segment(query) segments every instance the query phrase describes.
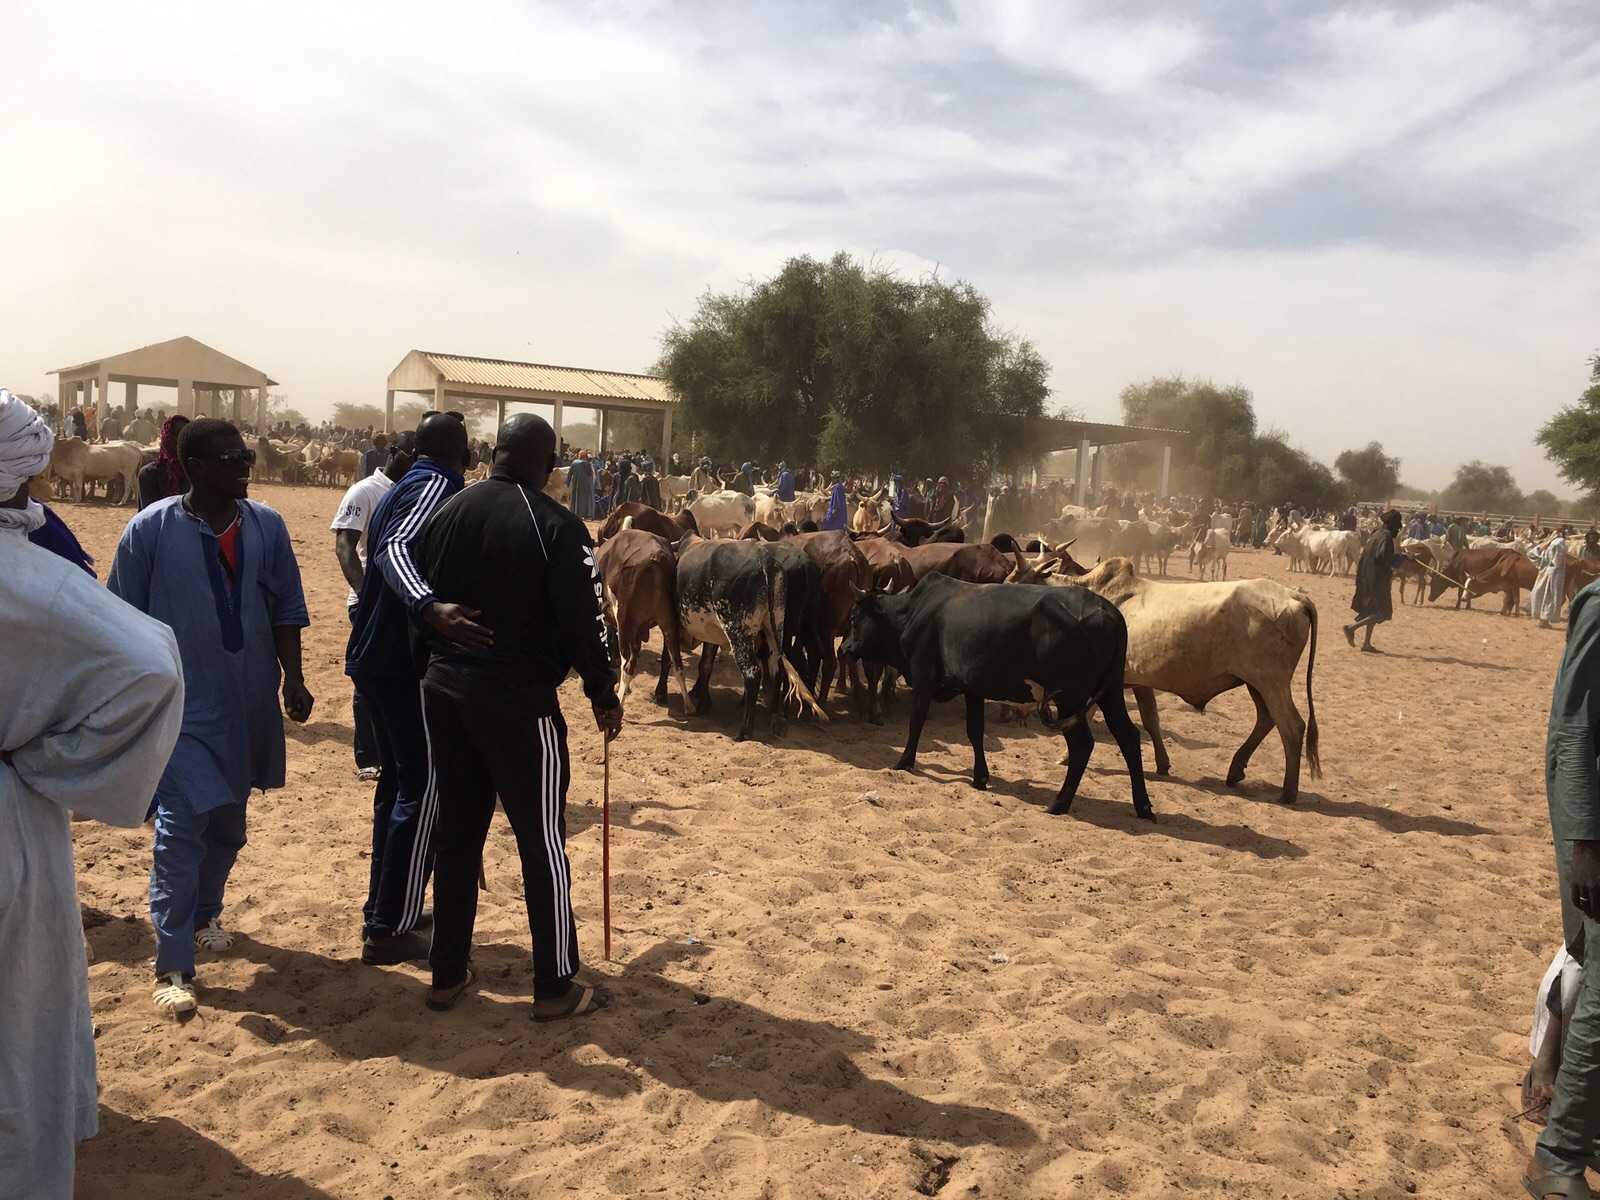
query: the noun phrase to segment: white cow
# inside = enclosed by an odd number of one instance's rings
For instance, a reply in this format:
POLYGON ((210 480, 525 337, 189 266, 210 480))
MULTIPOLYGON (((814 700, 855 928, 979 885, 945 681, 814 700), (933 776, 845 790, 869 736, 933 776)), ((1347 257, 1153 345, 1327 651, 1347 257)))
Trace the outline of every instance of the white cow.
POLYGON ((1206 579, 1206 568, 1210 567, 1211 573, 1210 577, 1213 581, 1227 578, 1227 560, 1231 544, 1231 538, 1227 530, 1212 529, 1195 542, 1195 563, 1199 567, 1201 580, 1206 579))
POLYGON ((660 479, 662 501, 669 513, 675 513, 682 508, 685 498, 691 487, 691 478, 687 475, 663 475, 660 479))
POLYGON ((69 484, 71 498, 76 502, 83 501, 85 481, 105 481, 109 487, 111 479, 121 479, 123 488, 121 503, 129 505, 137 503, 137 473, 140 466, 141 446, 124 440, 92 445, 76 437, 56 438, 49 461, 49 470, 69 484))
POLYGON ((707 536, 715 536, 723 532, 735 537, 755 519, 755 500, 742 493, 723 490, 703 495, 690 491, 687 495, 684 507, 693 514, 698 529, 707 536))

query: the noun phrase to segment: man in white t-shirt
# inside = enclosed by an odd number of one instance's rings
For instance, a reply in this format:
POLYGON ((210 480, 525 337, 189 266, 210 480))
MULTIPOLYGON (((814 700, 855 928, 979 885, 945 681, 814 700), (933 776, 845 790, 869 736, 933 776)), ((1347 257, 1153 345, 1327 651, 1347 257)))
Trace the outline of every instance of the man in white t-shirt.
MULTIPOLYGON (((383 495, 409 470, 416 458, 416 435, 412 430, 395 435, 389 447, 384 466, 351 486, 343 498, 331 527, 335 535, 334 549, 342 572, 351 589, 347 599, 347 609, 353 615, 366 570, 366 529, 383 495)), ((375 782, 379 776, 379 755, 371 717, 357 692, 353 698, 354 750, 358 779, 375 782)))

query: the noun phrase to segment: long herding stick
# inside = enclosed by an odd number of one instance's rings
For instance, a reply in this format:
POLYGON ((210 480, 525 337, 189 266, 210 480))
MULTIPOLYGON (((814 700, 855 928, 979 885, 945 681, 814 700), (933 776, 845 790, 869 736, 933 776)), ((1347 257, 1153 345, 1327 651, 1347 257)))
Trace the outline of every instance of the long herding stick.
POLYGON ((609 754, 610 738, 608 732, 603 730, 603 847, 602 851, 603 891, 604 951, 606 961, 611 961, 610 863, 610 811, 609 788, 609 754))

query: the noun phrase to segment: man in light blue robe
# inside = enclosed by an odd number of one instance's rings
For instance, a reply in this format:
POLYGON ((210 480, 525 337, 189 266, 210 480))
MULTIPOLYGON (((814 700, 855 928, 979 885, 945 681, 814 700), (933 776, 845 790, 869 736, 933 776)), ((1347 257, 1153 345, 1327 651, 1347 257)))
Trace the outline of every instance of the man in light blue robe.
POLYGON ((157 1008, 172 1016, 194 1011, 195 946, 222 952, 233 944, 220 922, 225 884, 246 837, 245 803, 252 789, 281 788, 285 782, 285 740, 278 700, 280 681, 287 715, 303 723, 313 706, 301 671, 300 630, 309 623, 297 564, 285 524, 274 510, 245 499, 253 456, 231 424, 207 417, 190 423, 179 437, 179 458, 192 483, 190 493, 158 502, 138 513, 124 529, 107 582, 112 593, 171 628, 179 646, 186 686, 182 732, 154 794, 155 830, 150 905, 156 936, 157 1008))
POLYGON ((595 478, 593 466, 586 451, 580 451, 576 459, 568 466, 569 510, 582 519, 593 519, 595 515, 595 478))

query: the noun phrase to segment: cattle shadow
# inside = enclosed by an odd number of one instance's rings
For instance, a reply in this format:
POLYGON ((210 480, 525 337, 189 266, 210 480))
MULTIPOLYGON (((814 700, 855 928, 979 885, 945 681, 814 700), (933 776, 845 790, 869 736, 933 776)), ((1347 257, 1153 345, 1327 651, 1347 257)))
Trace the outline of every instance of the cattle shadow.
MULTIPOLYGON (((640 818, 639 809, 651 808, 679 811, 685 806, 673 805, 658 801, 633 799, 623 800, 613 795, 611 806, 611 821, 613 828, 672 837, 681 837, 681 831, 658 821, 640 818)), ((600 798, 584 803, 572 803, 569 796, 565 815, 568 837, 602 827, 604 810, 600 798)))
POLYGON ((1249 800, 1286 812, 1300 812, 1344 819, 1362 819, 1370 821, 1391 833, 1425 832, 1452 837, 1489 835, 1495 831, 1477 824, 1448 817, 1411 813, 1361 801, 1334 799, 1322 793, 1302 788, 1296 803, 1285 805, 1280 801, 1281 787, 1277 782, 1262 777, 1231 786, 1213 779, 1188 781, 1188 786, 1215 796, 1249 800))
POLYGON ((333 1195, 287 1174, 264 1175, 252 1170, 223 1146, 170 1117, 137 1119, 101 1104, 99 1111, 99 1135, 77 1146, 75 1200, 166 1200, 172 1196, 229 1198, 247 1196, 264 1200, 334 1200, 333 1195))
POLYGON ((244 989, 206 988, 202 1008, 237 1014, 239 1027, 275 1046, 310 1040, 344 1060, 395 1058, 468 1080, 534 1074, 565 1090, 616 1099, 640 1093, 647 1078, 718 1105, 752 1100, 816 1123, 887 1136, 1019 1148, 1037 1145, 1040 1137, 1030 1123, 1011 1113, 978 1105, 931 1101, 863 1072, 854 1060, 878 1049, 874 1037, 827 1021, 780 1017, 740 1000, 714 994, 714 977, 696 976, 697 989, 662 975, 665 968, 682 965, 692 970, 716 951, 704 945, 657 944, 632 958, 612 985, 618 1000, 610 1010, 566 1023, 538 1025, 528 1019, 532 977, 527 949, 488 943, 473 949, 480 982, 451 1013, 433 1014, 422 1004, 427 985, 425 968, 381 969, 241 938, 243 955, 264 967, 244 989), (598 1046, 610 1061, 579 1062, 574 1051, 598 1046))

